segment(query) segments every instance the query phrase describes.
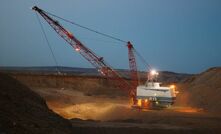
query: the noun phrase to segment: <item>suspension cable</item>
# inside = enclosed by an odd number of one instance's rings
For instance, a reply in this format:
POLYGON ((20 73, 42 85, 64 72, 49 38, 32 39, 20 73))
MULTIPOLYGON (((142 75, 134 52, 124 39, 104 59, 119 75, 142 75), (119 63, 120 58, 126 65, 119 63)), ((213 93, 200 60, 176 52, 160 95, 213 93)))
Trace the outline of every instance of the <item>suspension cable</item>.
POLYGON ((134 47, 134 51, 139 58, 145 65, 147 67, 147 71, 148 69, 150 71, 152 67, 148 64, 148 63, 141 55, 134 47))
POLYGON ((127 41, 123 40, 108 34, 104 33, 98 31, 87 27, 74 22, 63 18, 48 12, 44 11, 45 12, 50 15, 60 19, 71 24, 75 25, 79 27, 90 31, 100 35, 104 36, 108 38, 110 38, 114 40, 121 41, 119 42, 127 43, 127 41))
POLYGON ((60 71, 58 67, 58 63, 56 59, 55 55, 50 44, 49 40, 48 39, 45 31, 39 17, 37 13, 36 12, 36 16, 41 28, 43 34, 45 38, 47 44, 50 50, 51 54, 56 66, 56 70, 59 75, 60 73, 60 71))

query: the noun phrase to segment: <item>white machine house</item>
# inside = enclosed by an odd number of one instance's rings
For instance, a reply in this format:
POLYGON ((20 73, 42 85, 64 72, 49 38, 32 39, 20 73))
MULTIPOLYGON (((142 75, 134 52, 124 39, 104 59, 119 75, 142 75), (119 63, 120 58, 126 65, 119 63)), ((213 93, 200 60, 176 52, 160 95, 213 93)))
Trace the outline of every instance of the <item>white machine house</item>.
POLYGON ((146 85, 141 85, 137 87, 137 102, 139 107, 142 108, 146 108, 163 107, 167 107, 171 106, 175 102, 178 91, 176 91, 175 86, 176 85, 172 85, 168 87, 162 87, 158 81, 157 83, 157 76, 160 74, 154 70, 151 70, 148 75, 148 79, 145 84, 146 85))

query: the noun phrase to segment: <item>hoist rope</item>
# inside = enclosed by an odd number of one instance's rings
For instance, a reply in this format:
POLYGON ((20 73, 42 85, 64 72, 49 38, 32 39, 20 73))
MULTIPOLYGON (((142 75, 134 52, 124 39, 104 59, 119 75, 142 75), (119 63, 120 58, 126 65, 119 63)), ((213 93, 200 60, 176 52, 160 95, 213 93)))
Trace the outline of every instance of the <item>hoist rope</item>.
POLYGON ((56 59, 55 55, 52 48, 48 39, 45 31, 39 17, 37 13, 36 12, 36 16, 40 26, 43 34, 45 38, 48 48, 49 47, 51 54, 56 66, 56 70, 59 75, 60 71, 58 67, 58 63, 56 59))

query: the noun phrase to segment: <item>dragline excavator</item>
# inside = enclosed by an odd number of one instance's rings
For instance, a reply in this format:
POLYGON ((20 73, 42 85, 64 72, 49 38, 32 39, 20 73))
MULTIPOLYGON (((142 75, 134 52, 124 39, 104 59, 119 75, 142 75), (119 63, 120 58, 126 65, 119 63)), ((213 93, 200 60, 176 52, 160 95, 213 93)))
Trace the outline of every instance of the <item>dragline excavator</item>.
MULTIPOLYGON (((156 94, 160 91, 164 91, 161 93, 161 97, 165 97, 162 95, 167 92, 169 98, 173 98, 170 100, 174 100, 175 96, 172 89, 166 88, 168 89, 160 89, 154 90, 157 88, 147 88, 147 86, 151 86, 150 82, 147 82, 146 86, 138 86, 138 73, 134 51, 133 44, 132 46, 131 42, 127 42, 128 52, 131 81, 129 82, 122 77, 118 72, 111 67, 105 62, 103 57, 101 57, 96 54, 82 43, 70 32, 63 27, 58 21, 51 17, 55 17, 55 15, 49 13, 41 9, 36 6, 35 6, 31 8, 41 15, 46 21, 55 31, 59 36, 63 38, 66 42, 74 48, 74 50, 80 54, 96 68, 100 74, 104 76, 115 86, 127 92, 127 93, 132 100, 133 102, 133 107, 145 108, 149 102, 150 100, 150 102, 155 104, 157 101, 157 104, 161 103, 160 99, 158 102, 158 97, 156 94), (154 97, 154 99, 150 99, 151 97, 153 98, 154 97), (150 96, 150 94, 153 95, 153 96, 150 96)), ((171 104, 175 101, 166 102, 165 104, 171 104)), ((156 84, 159 88, 159 85, 158 85, 152 81, 152 85, 156 84)))

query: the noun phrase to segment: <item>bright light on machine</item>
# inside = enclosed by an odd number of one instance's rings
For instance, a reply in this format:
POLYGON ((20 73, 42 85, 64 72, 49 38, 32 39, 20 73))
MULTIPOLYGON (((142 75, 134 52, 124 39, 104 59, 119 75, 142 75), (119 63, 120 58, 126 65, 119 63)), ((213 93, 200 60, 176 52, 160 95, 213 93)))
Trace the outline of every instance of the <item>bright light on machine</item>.
POLYGON ((105 74, 102 70, 98 70, 101 74, 105 76, 105 74))
POLYGON ((137 100, 137 105, 140 106, 142 106, 142 100, 140 99, 137 100))
POLYGON ((145 103, 149 102, 148 101, 148 99, 145 99, 145 103))
POLYGON ((176 86, 174 85, 170 85, 170 89, 173 89, 174 93, 177 94, 180 92, 178 91, 176 91, 176 86))
POLYGON ((151 70, 150 74, 153 75, 158 75, 159 73, 155 70, 151 70))
POLYGON ((76 46, 78 47, 75 47, 75 51, 79 52, 80 51, 80 47, 76 46))
POLYGON ((175 85, 170 85, 171 90, 172 89, 175 89, 175 85))

